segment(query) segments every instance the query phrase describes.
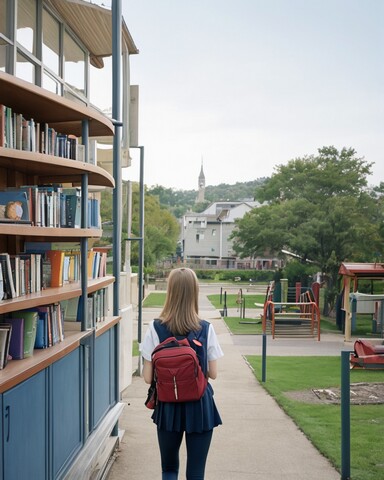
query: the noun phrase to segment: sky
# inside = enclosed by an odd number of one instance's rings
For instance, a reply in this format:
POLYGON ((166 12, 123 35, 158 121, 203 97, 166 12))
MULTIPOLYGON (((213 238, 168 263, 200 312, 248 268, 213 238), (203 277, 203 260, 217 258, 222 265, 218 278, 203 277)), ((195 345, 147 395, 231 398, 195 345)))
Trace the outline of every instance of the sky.
MULTIPOLYGON (((139 142, 145 150, 144 182, 149 186, 158 185, 175 189, 197 189, 202 161, 207 185, 230 184, 271 176, 275 166, 285 164, 292 159, 316 154, 319 147, 332 145, 338 148, 351 147, 368 162, 374 162, 370 183, 376 185, 384 180, 384 1, 377 0, 122 0, 125 21, 140 53, 131 57, 131 84, 139 84, 139 142)), ((135 177, 138 163, 137 151, 133 153, 133 166, 127 177, 135 177)))

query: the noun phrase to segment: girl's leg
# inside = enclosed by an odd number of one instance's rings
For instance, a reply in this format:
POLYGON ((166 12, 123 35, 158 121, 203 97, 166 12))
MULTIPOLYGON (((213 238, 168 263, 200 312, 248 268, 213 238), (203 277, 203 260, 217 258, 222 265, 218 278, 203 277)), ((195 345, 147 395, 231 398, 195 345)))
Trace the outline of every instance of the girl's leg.
POLYGON ((179 451, 183 436, 183 432, 170 432, 158 429, 157 431, 158 437, 158 441, 160 450, 162 470, 162 480, 178 480, 179 462, 179 451))
POLYGON ((206 461, 211 441, 213 430, 200 433, 186 433, 187 459, 187 469, 186 476, 187 480, 204 480, 204 476, 206 461))

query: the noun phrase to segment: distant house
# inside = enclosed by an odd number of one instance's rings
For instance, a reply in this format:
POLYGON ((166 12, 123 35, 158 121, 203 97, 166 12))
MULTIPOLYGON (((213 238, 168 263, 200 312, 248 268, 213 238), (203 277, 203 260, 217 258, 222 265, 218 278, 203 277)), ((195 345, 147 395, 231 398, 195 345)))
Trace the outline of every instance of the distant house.
POLYGON ((185 264, 201 268, 256 269, 262 270, 278 268, 279 260, 273 257, 265 256, 265 258, 243 259, 238 258, 233 250, 233 242, 229 238, 235 226, 235 220, 243 217, 246 213, 260 205, 257 201, 223 201, 211 203, 206 210, 201 213, 190 212, 185 214, 182 220, 181 236, 182 256, 185 264))

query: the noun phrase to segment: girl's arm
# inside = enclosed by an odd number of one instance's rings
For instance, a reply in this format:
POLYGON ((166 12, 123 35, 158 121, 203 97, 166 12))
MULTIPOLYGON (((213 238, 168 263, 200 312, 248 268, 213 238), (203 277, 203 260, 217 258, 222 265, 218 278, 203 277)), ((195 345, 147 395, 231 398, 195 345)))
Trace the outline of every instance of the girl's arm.
POLYGON ((144 380, 147 384, 151 384, 153 377, 153 369, 152 362, 145 359, 144 358, 143 371, 143 376, 144 380))
POLYGON ((212 379, 216 379, 217 375, 217 360, 213 360, 208 362, 208 377, 212 379))

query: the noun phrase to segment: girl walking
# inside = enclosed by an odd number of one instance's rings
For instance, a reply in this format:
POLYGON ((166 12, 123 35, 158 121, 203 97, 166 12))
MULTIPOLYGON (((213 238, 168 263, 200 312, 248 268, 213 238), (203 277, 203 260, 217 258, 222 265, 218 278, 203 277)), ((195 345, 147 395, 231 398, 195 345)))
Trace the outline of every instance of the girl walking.
MULTIPOLYGON (((162 480, 177 480, 179 469, 179 452, 182 441, 185 434, 187 453, 186 480, 203 480, 204 476, 206 461, 214 428, 222 423, 219 413, 214 402, 212 386, 208 383, 205 393, 200 400, 189 402, 158 402, 152 416, 153 421, 157 426, 157 433, 161 459, 162 473, 162 480)), ((153 368, 151 360, 151 355, 155 347, 166 338, 173 336, 183 338, 194 332, 197 339, 196 344, 201 346, 200 363, 204 373, 208 378, 213 379, 217 378, 217 361, 223 354, 212 324, 199 318, 198 311, 198 297, 199 287, 197 278, 193 270, 186 268, 177 268, 169 274, 165 304, 159 318, 150 323, 140 349, 144 360, 143 375, 145 382, 151 384, 153 377, 153 368)))

